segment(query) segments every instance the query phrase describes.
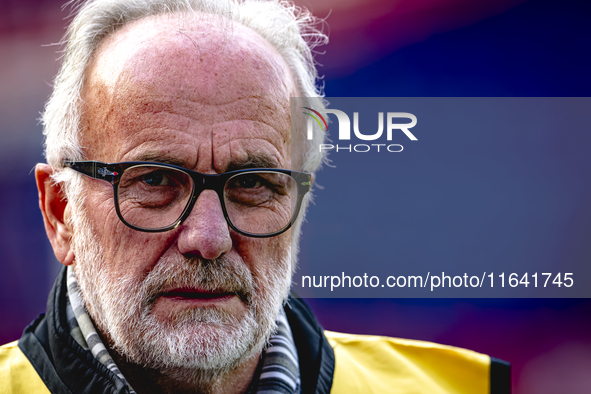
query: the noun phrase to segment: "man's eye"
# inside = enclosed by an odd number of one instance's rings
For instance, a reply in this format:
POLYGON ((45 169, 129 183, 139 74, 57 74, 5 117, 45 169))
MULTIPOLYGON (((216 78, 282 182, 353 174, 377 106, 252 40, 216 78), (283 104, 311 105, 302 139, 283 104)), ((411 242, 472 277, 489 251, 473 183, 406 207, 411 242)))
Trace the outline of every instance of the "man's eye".
POLYGON ((238 187, 245 188, 255 188, 261 186, 262 182, 261 183, 261 179, 259 176, 251 175, 248 175, 244 176, 238 178, 236 183, 238 187))
POLYGON ((143 175, 140 180, 144 183, 150 186, 167 186, 170 182, 170 178, 165 174, 161 171, 153 171, 153 172, 143 175))

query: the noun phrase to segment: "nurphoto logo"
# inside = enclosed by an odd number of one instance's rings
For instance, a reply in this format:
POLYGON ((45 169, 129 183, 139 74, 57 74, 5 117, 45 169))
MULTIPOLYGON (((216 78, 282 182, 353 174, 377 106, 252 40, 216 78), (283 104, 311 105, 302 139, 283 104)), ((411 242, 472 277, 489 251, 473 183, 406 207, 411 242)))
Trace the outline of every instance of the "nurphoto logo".
MULTIPOLYGON (((381 138, 384 133, 384 118, 386 118, 386 141, 392 141, 393 133, 400 131, 412 141, 417 141, 415 135, 409 130, 417 125, 417 117, 411 113, 403 112, 387 112, 385 117, 383 112, 378 112, 378 131, 372 134, 364 134, 359 129, 359 112, 353 112, 353 128, 354 138, 363 141, 375 141, 381 138), (411 121, 406 123, 397 123, 402 119, 406 119, 411 121)), ((351 141, 352 137, 351 132, 351 124, 349 116, 343 111, 335 109, 325 109, 320 112, 309 107, 302 107, 306 110, 311 112, 302 112, 309 116, 307 124, 307 139, 312 141, 314 124, 318 124, 318 126, 328 132, 327 114, 331 114, 335 115, 338 121, 338 141, 351 141)), ((402 144, 372 143, 370 144, 364 143, 358 144, 319 144, 319 151, 329 150, 364 153, 373 150, 380 152, 402 152, 403 148, 402 144)))

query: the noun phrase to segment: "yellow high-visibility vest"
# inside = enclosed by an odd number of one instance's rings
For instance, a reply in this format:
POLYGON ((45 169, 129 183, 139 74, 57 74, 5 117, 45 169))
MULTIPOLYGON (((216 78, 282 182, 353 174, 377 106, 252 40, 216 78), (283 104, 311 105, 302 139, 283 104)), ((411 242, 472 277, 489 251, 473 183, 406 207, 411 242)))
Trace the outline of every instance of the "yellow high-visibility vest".
MULTIPOLYGON (((374 393, 415 394, 488 394, 490 390, 490 358, 486 355, 459 348, 420 341, 374 336, 353 335, 325 331, 326 336, 335 353, 335 368, 331 393, 338 394, 369 394, 374 393)), ((49 393, 49 391, 27 358, 18 347, 16 341, 0 347, 0 394, 49 393)))
POLYGON ((0 346, 0 394, 43 394, 50 393, 30 362, 19 348, 16 341, 0 346))
POLYGON ((331 394, 383 393, 406 394, 487 394, 491 391, 490 370, 491 360, 489 356, 464 349, 421 341, 375 336, 352 335, 325 331, 325 334, 335 353, 335 369, 331 394))

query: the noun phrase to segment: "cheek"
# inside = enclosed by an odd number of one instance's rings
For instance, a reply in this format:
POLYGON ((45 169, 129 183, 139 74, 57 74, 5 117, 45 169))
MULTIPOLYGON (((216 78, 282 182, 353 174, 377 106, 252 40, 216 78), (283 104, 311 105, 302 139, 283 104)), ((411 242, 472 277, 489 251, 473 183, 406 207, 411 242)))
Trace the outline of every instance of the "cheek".
POLYGON ((114 207, 112 188, 108 193, 104 190, 94 190, 94 193, 89 193, 84 205, 92 232, 101 246, 104 260, 111 275, 120 278, 138 275, 144 275, 152 269, 162 255, 169 247, 174 237, 174 231, 159 233, 147 233, 134 230, 126 226, 119 218, 114 207))
POLYGON ((233 240, 235 249, 249 269, 253 272, 258 272, 264 274, 278 268, 283 271, 288 271, 291 260, 284 260, 288 257, 287 253, 291 243, 291 231, 289 230, 281 235, 269 238, 252 238, 240 236, 236 236, 233 240))
POLYGON ((110 253, 106 253, 112 265, 113 273, 120 277, 144 277, 152 270, 162 256, 169 248, 171 235, 167 233, 159 234, 153 234, 140 232, 129 228, 121 223, 124 228, 119 233, 119 238, 113 241, 110 253))

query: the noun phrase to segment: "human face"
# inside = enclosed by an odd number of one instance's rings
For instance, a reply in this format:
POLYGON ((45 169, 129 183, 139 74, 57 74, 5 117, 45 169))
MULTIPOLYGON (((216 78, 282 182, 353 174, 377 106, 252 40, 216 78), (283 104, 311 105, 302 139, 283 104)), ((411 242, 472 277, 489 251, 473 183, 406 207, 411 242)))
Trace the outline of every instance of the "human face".
MULTIPOLYGON (((81 143, 88 159, 106 162, 151 161, 175 164, 203 173, 220 173, 241 168, 265 166, 291 169, 289 98, 295 90, 289 70, 282 58, 266 41, 249 29, 209 16, 190 19, 176 16, 149 18, 130 24, 108 37, 100 46, 87 70, 83 95, 85 116, 81 143)), ((145 233, 130 229, 119 220, 115 211, 111 187, 105 182, 83 178, 84 200, 74 221, 75 268, 90 313, 103 335, 124 355, 138 363, 152 362, 159 367, 189 365, 213 368, 220 357, 236 362, 258 354, 274 327, 274 319, 290 287, 290 231, 274 238, 258 239, 241 236, 228 229, 217 194, 209 189, 201 193, 189 218, 174 230, 162 233, 145 233)))

